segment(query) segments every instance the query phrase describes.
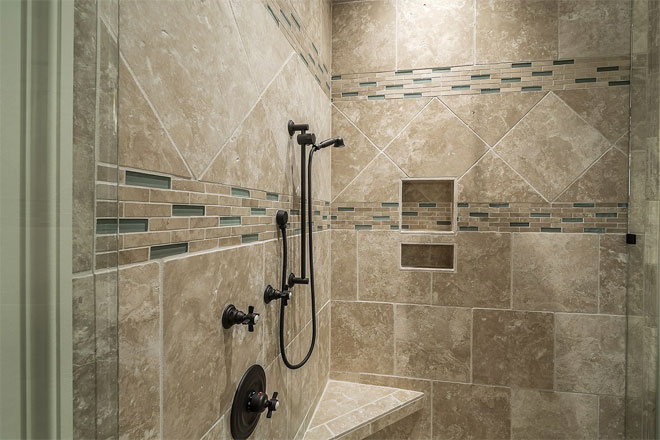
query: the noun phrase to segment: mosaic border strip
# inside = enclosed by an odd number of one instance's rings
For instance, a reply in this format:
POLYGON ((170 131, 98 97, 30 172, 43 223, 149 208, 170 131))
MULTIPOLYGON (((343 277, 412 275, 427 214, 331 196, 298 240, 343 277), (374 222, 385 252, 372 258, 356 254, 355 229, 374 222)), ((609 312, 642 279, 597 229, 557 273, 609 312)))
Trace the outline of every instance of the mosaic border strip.
POLYGON ((298 14, 288 2, 284 0, 262 0, 264 6, 279 28, 285 37, 293 47, 313 75, 316 81, 328 97, 331 97, 331 79, 329 58, 332 54, 322 54, 321 50, 309 35, 303 22, 298 14))
MULTIPOLYGON (((624 202, 618 203, 574 202, 550 203, 510 203, 504 202, 488 203, 458 202, 457 207, 456 230, 461 231, 504 232, 542 232, 565 233, 627 233, 628 204, 624 202)), ((400 230, 412 230, 405 217, 401 215, 401 209, 398 202, 366 202, 362 203, 341 203, 331 205, 331 228, 336 229, 377 230, 400 230)), ((429 230, 418 230, 423 233, 429 230)))
POLYGON ((580 89, 596 87, 621 86, 630 84, 630 57, 604 57, 561 60, 551 60, 432 68, 340 75, 332 76, 332 101, 359 100, 373 100, 415 98, 449 95, 464 95, 553 90, 580 89))

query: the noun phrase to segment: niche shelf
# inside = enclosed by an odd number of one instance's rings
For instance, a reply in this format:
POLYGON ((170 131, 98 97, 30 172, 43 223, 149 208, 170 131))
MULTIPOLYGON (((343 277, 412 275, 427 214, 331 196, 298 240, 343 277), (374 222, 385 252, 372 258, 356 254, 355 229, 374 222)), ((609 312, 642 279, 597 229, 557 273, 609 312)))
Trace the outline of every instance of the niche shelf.
POLYGON ((440 178, 436 179, 402 179, 400 197, 400 228, 401 232, 420 232, 453 233, 455 229, 455 180, 451 178, 440 178))
POLYGON ((400 263, 401 269, 435 270, 440 271, 454 271, 456 266, 455 249, 454 243, 400 243, 400 263))

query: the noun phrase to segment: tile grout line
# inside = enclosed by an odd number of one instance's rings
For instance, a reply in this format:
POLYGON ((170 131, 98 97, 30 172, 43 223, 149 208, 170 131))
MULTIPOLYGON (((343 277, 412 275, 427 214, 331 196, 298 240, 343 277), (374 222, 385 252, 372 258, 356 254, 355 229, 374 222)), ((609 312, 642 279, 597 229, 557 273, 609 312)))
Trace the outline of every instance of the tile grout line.
POLYGON ((159 435, 160 439, 164 439, 164 381, 165 358, 164 351, 164 271, 164 262, 157 262, 159 269, 159 317, 159 388, 159 407, 160 411, 159 418, 159 435))

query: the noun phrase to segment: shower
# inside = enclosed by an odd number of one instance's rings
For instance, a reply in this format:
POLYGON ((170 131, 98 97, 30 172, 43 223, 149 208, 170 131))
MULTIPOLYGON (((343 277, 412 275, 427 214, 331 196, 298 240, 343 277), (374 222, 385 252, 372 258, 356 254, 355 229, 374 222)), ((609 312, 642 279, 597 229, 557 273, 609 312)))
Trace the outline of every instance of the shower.
POLYGON ((344 140, 340 137, 331 138, 316 144, 316 137, 314 133, 306 133, 309 128, 309 124, 296 124, 290 120, 287 126, 290 137, 298 130, 297 141, 301 149, 301 243, 300 276, 296 276, 292 271, 287 277, 287 241, 286 230, 288 222, 288 214, 284 211, 278 211, 276 221, 282 235, 283 249, 281 291, 268 285, 264 293, 264 301, 268 303, 276 299, 281 299, 280 308, 279 339, 282 360, 288 369, 297 369, 306 364, 314 350, 317 330, 316 317, 313 254, 312 183, 312 163, 314 152, 330 146, 338 148, 345 147, 344 140), (297 284, 310 284, 312 324, 312 339, 307 353, 303 360, 296 364, 292 364, 287 357, 285 352, 284 331, 285 308, 291 298, 290 290, 297 284), (308 222, 309 260, 309 278, 307 278, 306 265, 306 217, 308 222), (306 148, 311 145, 308 158, 307 171, 307 177, 305 164, 306 148))

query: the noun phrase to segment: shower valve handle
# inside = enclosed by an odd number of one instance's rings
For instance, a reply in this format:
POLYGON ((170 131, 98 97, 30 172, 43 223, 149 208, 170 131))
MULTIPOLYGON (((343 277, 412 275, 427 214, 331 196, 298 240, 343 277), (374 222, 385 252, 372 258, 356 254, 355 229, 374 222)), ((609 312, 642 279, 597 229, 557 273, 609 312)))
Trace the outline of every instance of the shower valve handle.
POLYGON ((237 324, 248 325, 248 332, 254 332, 254 327, 258 321, 260 316, 258 313, 254 313, 254 307, 249 305, 247 314, 237 309, 234 305, 230 304, 225 309, 222 316, 222 323, 224 328, 228 329, 237 324))

